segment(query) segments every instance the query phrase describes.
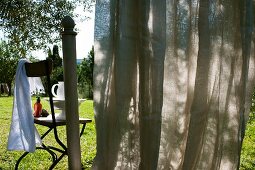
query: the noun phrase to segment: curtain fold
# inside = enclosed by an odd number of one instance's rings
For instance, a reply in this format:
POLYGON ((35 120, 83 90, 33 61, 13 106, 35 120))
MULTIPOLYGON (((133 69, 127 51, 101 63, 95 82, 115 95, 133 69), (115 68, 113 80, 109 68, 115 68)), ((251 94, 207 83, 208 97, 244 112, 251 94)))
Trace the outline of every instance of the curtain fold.
POLYGON ((94 91, 94 104, 97 138, 97 152, 93 165, 93 169, 188 169, 238 169, 241 146, 246 122, 248 118, 254 84, 254 45, 252 40, 253 34, 253 12, 251 0, 221 0, 217 1, 199 0, 169 0, 165 1, 151 0, 98 0, 96 4, 95 42, 94 91))

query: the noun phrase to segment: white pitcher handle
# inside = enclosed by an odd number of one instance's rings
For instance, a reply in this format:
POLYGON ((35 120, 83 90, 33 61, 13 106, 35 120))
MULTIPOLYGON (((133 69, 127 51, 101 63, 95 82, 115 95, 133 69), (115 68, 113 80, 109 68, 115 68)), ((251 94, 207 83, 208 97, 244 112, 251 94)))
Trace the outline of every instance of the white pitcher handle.
POLYGON ((57 97, 57 94, 55 92, 55 87, 59 85, 58 84, 54 84, 51 89, 51 92, 54 97, 57 97))

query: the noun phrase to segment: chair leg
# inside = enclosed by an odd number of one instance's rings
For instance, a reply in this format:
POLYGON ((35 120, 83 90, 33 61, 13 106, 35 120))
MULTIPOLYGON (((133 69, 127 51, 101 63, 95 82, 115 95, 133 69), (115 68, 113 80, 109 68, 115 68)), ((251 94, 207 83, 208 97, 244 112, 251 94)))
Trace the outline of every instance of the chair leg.
POLYGON ((21 160, 30 152, 26 152, 24 153, 23 153, 19 159, 17 161, 15 165, 15 170, 18 170, 19 162, 20 164, 21 160))
MULTIPOLYGON (((52 158, 52 162, 54 163, 57 159, 57 154, 52 151, 49 149, 43 144, 42 147, 38 147, 35 149, 41 149, 46 151, 50 154, 52 158)), ((24 152, 26 153, 23 153, 17 161, 15 165, 15 170, 18 170, 19 165, 22 159, 25 157, 30 153, 28 152, 24 152)))
MULTIPOLYGON (((42 143, 42 147, 36 147, 36 149, 42 149, 47 151, 52 157, 52 161, 53 163, 57 160, 57 156, 56 153, 55 153, 49 149, 43 144, 42 143)), ((18 170, 19 165, 22 159, 28 155, 30 153, 28 152, 24 152, 19 158, 16 163, 15 166, 15 170, 18 170)), ((41 140, 42 139, 54 128, 50 128, 41 136, 41 140)))
POLYGON ((49 170, 52 170, 59 162, 65 155, 67 155, 66 151, 65 153, 61 154, 63 155, 60 155, 58 159, 54 161, 52 165, 50 166, 49 170))
POLYGON ((38 147, 35 149, 41 149, 46 151, 50 154, 52 158, 52 162, 54 162, 57 158, 57 154, 56 153, 52 151, 43 144, 42 147, 38 147))
POLYGON ((84 123, 82 127, 82 129, 80 133, 80 138, 83 134, 86 126, 86 123, 84 123))

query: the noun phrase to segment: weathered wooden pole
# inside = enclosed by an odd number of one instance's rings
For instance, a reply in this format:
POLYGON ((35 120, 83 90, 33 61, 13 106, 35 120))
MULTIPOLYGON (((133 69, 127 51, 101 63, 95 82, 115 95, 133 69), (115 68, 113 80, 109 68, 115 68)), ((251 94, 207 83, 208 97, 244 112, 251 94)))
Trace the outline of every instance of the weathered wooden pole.
POLYGON ((62 37, 63 58, 64 74, 65 97, 65 108, 67 125, 66 130, 67 128, 67 136, 68 166, 70 170, 77 170, 81 169, 81 152, 80 147, 79 124, 78 104, 77 83, 76 60, 76 38, 77 33, 73 29, 75 25, 74 21, 69 15, 63 18, 61 23, 64 29, 61 33, 62 37))

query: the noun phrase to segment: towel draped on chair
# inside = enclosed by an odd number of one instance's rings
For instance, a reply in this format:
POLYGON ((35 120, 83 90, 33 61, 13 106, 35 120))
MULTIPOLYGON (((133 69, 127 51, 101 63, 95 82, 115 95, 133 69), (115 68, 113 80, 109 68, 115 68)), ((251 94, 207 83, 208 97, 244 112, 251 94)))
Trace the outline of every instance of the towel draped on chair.
POLYGON ((30 61, 25 59, 21 59, 18 64, 15 77, 14 98, 13 102, 12 119, 10 131, 8 139, 8 143, 7 150, 23 150, 29 152, 34 152, 36 148, 36 144, 41 145, 41 140, 36 128, 35 129, 34 120, 31 99, 31 94, 40 91, 40 92, 45 91, 41 81, 40 77, 27 77, 25 67, 25 63, 30 61))

